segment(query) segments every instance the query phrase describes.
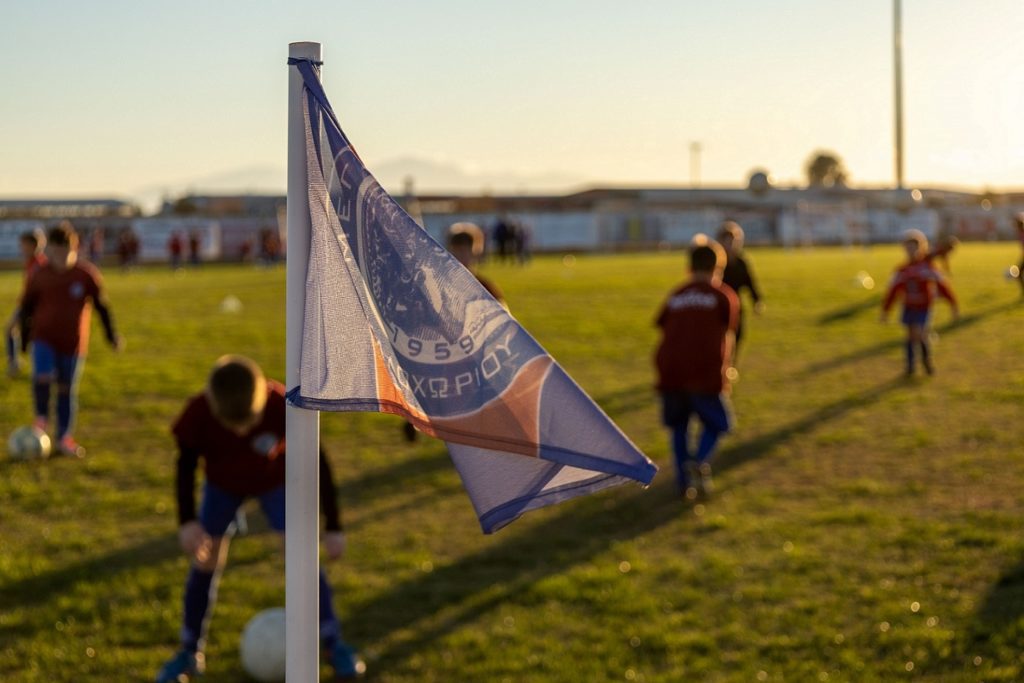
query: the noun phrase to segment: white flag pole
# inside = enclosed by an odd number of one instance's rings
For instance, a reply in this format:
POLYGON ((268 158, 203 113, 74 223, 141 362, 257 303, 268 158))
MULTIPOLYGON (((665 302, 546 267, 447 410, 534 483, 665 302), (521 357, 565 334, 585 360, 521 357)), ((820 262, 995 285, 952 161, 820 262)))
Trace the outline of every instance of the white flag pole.
MULTIPOLYGON (((286 410, 286 622, 287 680, 291 683, 314 683, 319 680, 319 639, 318 620, 319 598, 319 519, 318 515, 319 469, 319 413, 288 406, 286 410)), ((311 232, 307 188, 306 146, 303 116, 303 77, 294 65, 289 70, 286 319, 286 387, 289 391, 300 383, 301 342, 303 333, 305 288, 311 232)), ((289 58, 321 60, 321 43, 299 42, 289 44, 289 58)))

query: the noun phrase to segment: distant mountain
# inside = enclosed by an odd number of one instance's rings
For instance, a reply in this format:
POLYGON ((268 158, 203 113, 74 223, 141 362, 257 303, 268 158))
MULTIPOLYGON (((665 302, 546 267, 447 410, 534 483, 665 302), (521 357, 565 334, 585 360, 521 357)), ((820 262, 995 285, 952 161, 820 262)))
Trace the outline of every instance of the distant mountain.
POLYGON ((178 197, 187 194, 286 194, 286 170, 282 167, 256 166, 227 171, 198 177, 194 179, 168 182, 136 189, 131 195, 148 213, 159 207, 165 197, 178 197))
MULTIPOLYGON (((455 163, 440 162, 416 157, 401 157, 370 165, 370 170, 386 189, 394 194, 404 194, 407 179, 411 178, 416 194, 435 194, 458 193, 467 194, 494 193, 499 194, 512 193, 533 194, 568 191, 586 183, 586 178, 560 173, 525 174, 509 171, 469 171, 455 163)), ((192 194, 284 194, 286 190, 286 171, 283 167, 255 166, 202 176, 190 180, 176 181, 139 188, 130 194, 147 212, 159 207, 164 198, 192 194)))
POLYGON ((503 194, 513 193, 532 194, 566 191, 587 182, 586 178, 569 174, 550 172, 539 174, 525 174, 512 171, 470 171, 455 163, 441 162, 415 157, 402 157, 370 165, 370 170, 384 187, 394 193, 402 193, 405 189, 406 179, 411 179, 415 194, 426 194, 465 193, 470 194, 488 193, 503 194))

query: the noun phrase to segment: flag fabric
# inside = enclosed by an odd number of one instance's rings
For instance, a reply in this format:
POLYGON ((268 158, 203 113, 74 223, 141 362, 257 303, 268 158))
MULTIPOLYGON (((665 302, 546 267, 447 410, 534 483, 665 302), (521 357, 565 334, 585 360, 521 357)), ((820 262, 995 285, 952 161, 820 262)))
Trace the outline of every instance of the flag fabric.
POLYGON ((289 389, 288 400, 297 407, 325 411, 376 411, 402 415, 425 433, 444 440, 486 534, 499 529, 527 511, 627 481, 649 484, 657 469, 484 287, 389 196, 364 166, 341 129, 319 81, 317 64, 294 60, 303 76, 311 237, 306 287, 299 385, 289 389))

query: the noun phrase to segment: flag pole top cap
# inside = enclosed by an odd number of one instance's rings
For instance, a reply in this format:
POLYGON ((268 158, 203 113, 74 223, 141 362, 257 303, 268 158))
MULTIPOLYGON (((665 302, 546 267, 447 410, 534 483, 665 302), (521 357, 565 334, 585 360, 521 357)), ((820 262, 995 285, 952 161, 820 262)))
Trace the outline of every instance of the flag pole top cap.
POLYGON ((317 61, 321 60, 322 50, 322 45, 318 42, 294 42, 289 44, 289 58, 306 59, 317 61))

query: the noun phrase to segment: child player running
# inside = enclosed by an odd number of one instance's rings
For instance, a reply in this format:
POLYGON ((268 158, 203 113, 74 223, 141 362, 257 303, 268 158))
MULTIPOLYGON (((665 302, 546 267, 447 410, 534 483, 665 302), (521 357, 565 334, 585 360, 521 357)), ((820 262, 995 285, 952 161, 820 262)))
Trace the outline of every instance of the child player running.
POLYGON ((677 481, 681 494, 688 499, 695 499, 699 492, 697 486, 706 494, 711 492, 711 459, 720 436, 731 429, 731 410, 728 404, 729 381, 726 375, 738 322, 738 298, 735 292, 721 281, 726 258, 725 250, 715 242, 693 246, 690 256, 691 281, 671 293, 655 321, 662 331, 662 339, 655 356, 658 380, 657 388, 662 395, 664 424, 671 430, 671 442, 676 464, 677 481), (689 422, 694 415, 702 425, 695 452, 691 452, 689 441, 689 422))
POLYGON ((5 344, 8 367, 8 376, 15 377, 20 373, 19 349, 22 353, 27 349, 29 338, 29 332, 22 323, 22 319, 20 315, 20 306, 24 293, 24 289, 34 273, 47 263, 43 251, 46 242, 45 235, 41 229, 22 233, 19 238, 19 246, 24 262, 24 281, 25 285, 14 312, 5 327, 5 344))
POLYGON ((721 281, 736 293, 740 308, 731 360, 730 377, 735 381, 739 375, 735 367, 744 330, 744 311, 742 303, 743 289, 747 290, 752 300, 755 313, 759 315, 764 311, 764 304, 750 267, 743 252, 745 233, 738 223, 731 221, 726 221, 721 224, 717 236, 718 243, 725 249, 726 260, 721 281))
MULTIPOLYGON (((248 497, 257 499, 272 528, 283 537, 285 529, 285 401, 283 385, 265 378, 256 362, 241 356, 224 356, 216 362, 204 391, 190 398, 172 428, 179 451, 176 480, 180 545, 192 562, 185 584, 181 650, 158 672, 157 683, 183 683, 204 672, 206 631, 216 594, 218 579, 226 563, 228 547, 237 510, 248 497), (205 464, 205 480, 202 499, 197 517, 194 495, 195 471, 201 458, 205 464)), ((319 627, 322 649, 338 680, 349 680, 361 674, 366 667, 341 637, 340 623, 333 610, 331 589, 321 568, 319 576, 319 627)), ((320 500, 327 524, 323 542, 329 560, 342 556, 345 546, 332 474, 326 456, 320 451, 320 500)))
POLYGON ((902 243, 907 255, 908 261, 896 271, 883 302, 881 321, 886 322, 889 311, 897 298, 903 296, 902 323, 907 327, 906 354, 906 376, 912 376, 915 371, 915 351, 920 350, 922 364, 926 373, 930 375, 934 373, 927 332, 931 306, 936 294, 944 298, 950 303, 955 320, 958 316, 958 306, 954 294, 944 278, 931 264, 928 258, 928 240, 920 230, 908 230, 902 243))
POLYGON ((78 236, 71 223, 64 221, 48 232, 46 251, 47 263, 36 271, 28 281, 20 309, 23 329, 29 326, 31 331, 35 413, 35 429, 46 432, 48 425, 49 407, 52 387, 56 388, 56 426, 57 448, 61 454, 84 458, 85 451, 72 436, 77 410, 78 381, 87 351, 91 308, 95 308, 101 320, 108 341, 115 350, 123 348, 123 341, 115 331, 111 313, 106 303, 99 271, 93 264, 78 259, 78 236))

